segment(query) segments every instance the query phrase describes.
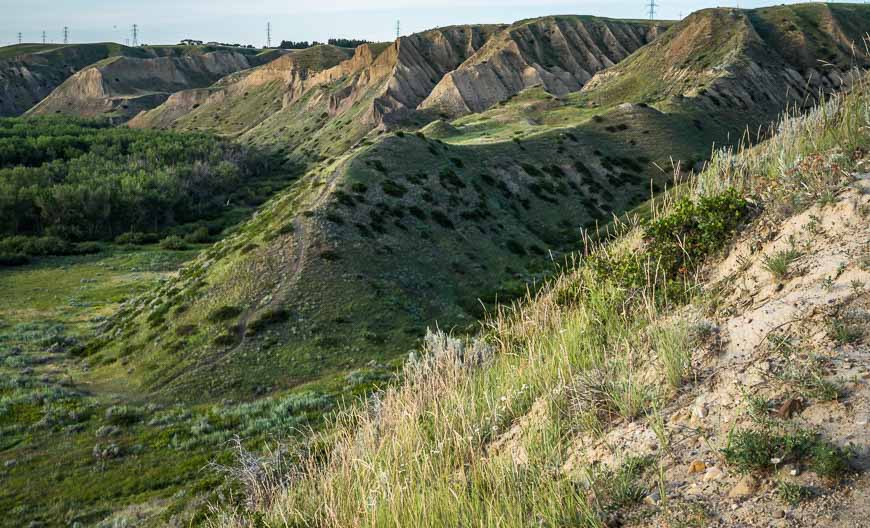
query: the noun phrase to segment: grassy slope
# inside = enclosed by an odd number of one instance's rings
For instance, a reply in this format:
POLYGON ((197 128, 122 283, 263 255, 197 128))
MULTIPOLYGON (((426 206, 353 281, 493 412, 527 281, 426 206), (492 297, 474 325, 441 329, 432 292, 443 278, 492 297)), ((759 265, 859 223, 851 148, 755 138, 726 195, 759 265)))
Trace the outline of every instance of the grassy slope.
MULTIPOLYGON (((542 242, 541 226, 551 227, 565 217, 573 241, 579 226, 590 222, 589 206, 569 202, 559 185, 572 181, 582 189, 575 197, 606 198, 586 187, 591 180, 613 194, 616 211, 639 201, 647 185, 634 185, 631 193, 615 193, 605 172, 623 174, 619 166, 584 179, 571 171, 574 158, 597 170, 605 159, 643 156, 669 167, 668 156, 695 160, 706 156, 710 143, 721 136, 709 114, 702 115, 705 130, 697 132, 690 113, 663 115, 637 107, 630 113, 605 105, 594 110, 580 94, 560 103, 533 90, 490 112, 458 120, 442 144, 409 134, 380 137, 357 125, 356 119, 365 109, 362 104, 339 120, 324 119, 325 103, 313 94, 303 104, 280 113, 242 140, 260 144, 302 146, 285 152, 293 161, 310 163, 310 170, 232 238, 218 245, 188 267, 183 281, 172 280, 156 294, 158 310, 168 311, 148 322, 151 307, 139 319, 121 325, 123 332, 92 360, 93 370, 81 375, 103 394, 159 389, 167 401, 180 394, 234 393, 246 398, 274 389, 279 402, 288 384, 296 392, 311 389, 330 398, 370 388, 366 378, 379 379, 408 348, 417 344, 424 326, 435 318, 468 327, 478 297, 506 299, 522 291, 527 280, 542 277, 541 256, 518 256, 506 248, 509 236, 529 250, 542 242), (238 340, 238 333, 226 333, 226 326, 244 319, 244 327, 258 327, 239 349, 210 344, 219 335, 238 340), (290 289, 280 279, 282 271, 290 277, 300 243, 306 248, 306 274, 290 289), (374 203, 403 207, 405 232, 390 218, 370 215, 374 203), (519 160, 531 167, 548 167, 556 160, 566 167, 566 177, 534 176, 518 164, 519 160), (430 206, 422 197, 426 189, 459 230, 445 228, 433 220, 430 206), (475 184, 485 190, 491 216, 484 220, 460 219, 463 212, 474 213, 479 203, 475 184), (238 319, 212 323, 207 320, 217 308, 237 305, 247 309, 238 319), (353 183, 365 183, 367 202, 345 207, 335 189, 354 196, 353 183), (466 187, 453 191, 438 177, 442 170, 451 169, 466 187), (401 199, 383 192, 386 181, 395 181, 409 189, 401 199), (543 192, 548 200, 534 196, 530 183, 552 184, 557 192, 543 192), (434 310, 420 311, 417 299, 434 291, 434 310), (513 184, 524 195, 507 199, 498 187, 513 184), (410 212, 410 204, 425 209, 426 221, 419 221, 410 212), (387 231, 370 238, 355 223, 363 224, 371 233, 378 224, 387 231), (498 219, 504 226, 501 233, 481 233, 477 227, 497 229, 498 219), (195 335, 178 335, 177 329, 194 324, 195 335), (483 174, 498 175, 493 188, 484 181, 483 174), (533 212, 523 212, 522 197, 534 204, 533 212), (273 312, 277 307, 289 307, 288 313, 273 312), (550 200, 561 201, 566 207, 556 208, 550 200), (367 279, 370 268, 381 274, 367 279), (209 284, 197 291, 200 278, 209 284), (427 177, 413 182, 420 171, 427 177), (455 256, 445 263, 444 252, 455 256), (603 123, 591 119, 602 113, 603 123), (511 139, 519 131, 520 143, 511 139)), ((201 447, 168 448, 164 429, 151 429, 140 423, 121 439, 132 447, 141 435, 163 438, 145 443, 148 455, 133 454, 108 463, 119 477, 149 457, 173 460, 189 452, 195 461, 235 432, 255 439, 270 427, 252 431, 237 418, 225 422, 205 404, 198 411, 165 429, 201 447), (215 429, 212 437, 199 426, 203 415, 215 429)), ((191 475, 182 463, 178 471, 153 480, 173 484, 138 498, 167 497, 191 475)), ((105 424, 103 402, 76 441, 83 457, 96 429, 105 424)), ((132 494, 102 504, 135 501, 149 480, 133 480, 132 494)), ((53 490, 75 489, 92 467, 84 463, 67 486, 53 490)), ((22 484, 29 478, 26 466, 8 471, 22 484)), ((51 466, 65 454, 55 449, 40 463, 51 466)), ((95 508, 92 501, 70 504, 71 509, 95 508)), ((646 165, 639 173, 645 177, 660 173, 646 165)), ((237 410, 259 420, 259 415, 240 405, 237 410)), ((20 451, 6 451, 2 459, 19 458, 20 451)), ((309 408, 317 415, 322 407, 316 398, 309 408)), ((33 512, 20 512, 19 518, 33 518, 33 512)), ((343 88, 340 82, 323 91, 343 88)))
MULTIPOLYGON (((625 234, 552 282, 540 295, 494 318, 475 341, 461 342, 442 334, 430 336, 420 358, 406 367, 406 384, 378 396, 374 405, 352 409, 338 419, 326 439, 333 447, 329 454, 302 455, 289 461, 296 470, 290 482, 282 473, 266 473, 276 478, 247 497, 256 504, 249 511, 226 511, 213 517, 213 526, 243 526, 253 517, 272 524, 302 526, 424 525, 526 526, 531 525, 606 527, 614 517, 648 527, 653 516, 666 525, 707 525, 715 522, 700 505, 671 505, 666 500, 633 516, 628 516, 642 498, 666 483, 655 458, 667 456, 669 443, 660 409, 678 396, 681 385, 692 383, 690 360, 703 326, 688 330, 692 314, 716 310, 717 286, 690 281, 689 308, 660 296, 666 280, 656 270, 671 263, 654 261, 660 238, 642 243, 643 229, 628 230, 625 234), (651 458, 632 458, 632 453, 621 453, 621 467, 583 465, 576 453, 609 429, 633 420, 656 435, 659 445, 651 458), (651 273, 637 285, 628 266, 602 274, 594 259, 635 264, 651 273)), ((865 88, 804 119, 789 121, 771 141, 733 157, 726 151, 684 191, 694 201, 719 194, 731 184, 740 184, 739 196, 753 199, 775 218, 783 211, 788 215, 838 191, 844 183, 840 170, 851 171, 860 166, 869 141, 867 123, 868 96, 865 88), (827 160, 814 171, 790 170, 807 158, 827 160)), ((680 226, 680 209, 665 203, 656 216, 674 227, 680 226)), ((730 237, 726 232, 707 255, 727 249, 730 237)), ((831 456, 846 456, 815 438, 831 456)), ((727 462, 737 464, 733 452, 725 451, 727 462)), ((749 446, 743 454, 765 448, 749 446)))
MULTIPOLYGON (((456 120, 441 143, 407 133, 400 135, 367 132, 356 117, 367 109, 365 98, 338 119, 329 119, 328 94, 344 89, 343 81, 310 92, 299 102, 242 136, 242 142, 289 145, 287 156, 310 167, 288 194, 273 201, 256 219, 190 269, 191 278, 154 295, 157 313, 181 304, 191 307, 178 318, 131 314, 120 316, 129 342, 102 350, 101 360, 110 364, 131 353, 135 384, 166 396, 179 392, 204 396, 228 391, 243 397, 266 387, 294 386, 319 375, 352 369, 373 358, 382 360, 401 356, 427 326, 464 327, 481 314, 480 304, 521 294, 526 283, 540 279, 547 253, 577 247, 581 227, 589 228, 647 199, 651 180, 671 173, 671 160, 690 165, 708 155, 712 146, 736 141, 744 126, 758 123, 727 108, 714 108, 701 97, 682 97, 670 90, 623 90, 617 101, 611 89, 639 85, 647 71, 678 53, 690 54, 713 33, 712 58, 689 71, 705 72, 718 63, 741 64, 746 60, 748 25, 746 13, 715 9, 694 16, 662 37, 665 45, 654 44, 628 59, 613 82, 605 71, 603 83, 559 101, 535 89, 483 114, 456 120), (228 306, 236 313, 222 321, 208 321, 212 314, 228 306), (178 327, 195 328, 190 335, 178 336, 178 327)), ((128 379, 117 366, 108 366, 98 374, 128 379)), ((785 108, 774 104, 758 106, 771 116, 785 108)), ((719 78, 717 73, 700 79, 700 87, 719 78)), ((681 85, 689 93, 698 93, 699 84, 681 85)))
MULTIPOLYGON (((152 323, 127 321, 122 326, 129 334, 124 346, 99 354, 109 364, 132 349, 133 378, 166 396, 181 392, 204 395, 231 392, 242 397, 263 385, 291 386, 323 374, 356 368, 372 359, 383 360, 402 356, 428 325, 466 326, 482 313, 478 297, 486 304, 524 294, 526 283, 541 279, 548 250, 557 254, 579 244, 580 228, 608 222, 610 212, 621 213, 647 198, 651 178, 661 184, 669 178, 671 160, 697 161, 717 138, 704 135, 682 116, 665 116, 649 108, 605 111, 599 121, 583 116, 581 124, 560 122, 560 127, 541 125, 521 138, 483 143, 447 139, 444 143, 410 134, 385 136, 307 174, 295 184, 291 193, 267 206, 238 236, 226 241, 189 270, 190 278, 156 295, 159 312, 183 304, 191 307, 180 316, 152 323), (281 320, 254 331, 252 323, 278 308, 286 311, 281 320), (225 306, 239 307, 241 313, 221 322, 208 322, 209 315, 225 306), (177 337, 178 328, 196 327, 194 334, 177 337), (250 334, 243 340, 217 338, 226 335, 250 334), (208 375, 218 366, 221 377, 208 375), (148 346, 159 335, 159 346, 148 346), (655 166, 667 167, 667 175, 655 166)), ((99 372, 128 379, 115 367, 99 372)), ((555 114, 571 112, 557 103, 555 114)))
MULTIPOLYGON (((221 135, 236 136, 243 133, 256 126, 280 111, 283 105, 283 97, 287 89, 286 80, 276 73, 273 80, 263 83, 254 83, 249 87, 245 80, 248 76, 256 75, 258 70, 252 69, 225 78, 208 89, 213 93, 223 93, 222 97, 216 97, 195 108, 173 123, 172 127, 184 130, 207 130, 221 135)), ((322 45, 284 54, 273 63, 265 65, 261 70, 267 71, 271 69, 286 72, 294 70, 302 77, 330 68, 351 57, 353 51, 332 46, 322 45)), ((164 110, 161 106, 148 113, 156 114, 145 118, 159 120, 159 113, 164 110)))
POLYGON ((257 447, 274 433, 317 426, 322 416, 343 399, 371 391, 372 384, 389 380, 394 368, 384 365, 367 366, 348 377, 325 378, 291 392, 282 392, 249 405, 226 400, 214 404, 194 406, 150 404, 127 385, 88 380, 93 363, 70 355, 63 346, 52 348, 52 344, 84 339, 107 317, 123 306, 124 301, 155 288, 204 248, 200 246, 184 252, 165 251, 157 248, 114 248, 99 255, 42 259, 26 267, 0 271, 0 372, 0 476, 5 484, 0 491, 1 526, 21 526, 35 520, 50 526, 80 522, 88 525, 112 516, 122 523, 144 514, 155 527, 165 525, 173 515, 203 513, 199 495, 220 490, 219 475, 202 469, 212 462, 227 463, 230 459, 229 439, 241 435, 248 446, 257 447), (96 446, 117 446, 119 452, 100 459, 93 452, 96 446), (138 505, 133 511, 123 511, 128 504, 138 505), (126 409, 112 417, 110 409, 126 409))

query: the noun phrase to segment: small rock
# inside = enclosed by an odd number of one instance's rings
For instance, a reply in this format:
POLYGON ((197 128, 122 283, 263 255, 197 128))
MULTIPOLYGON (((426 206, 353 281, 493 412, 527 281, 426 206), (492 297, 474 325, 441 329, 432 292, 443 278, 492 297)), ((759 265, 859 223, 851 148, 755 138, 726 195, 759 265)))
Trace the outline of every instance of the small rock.
POLYGON ((773 512, 773 517, 777 519, 780 519, 784 517, 786 515, 785 514, 784 510, 779 510, 779 509, 773 512))
POLYGON ((776 412, 777 417, 784 419, 788 419, 792 417, 792 415, 800 411, 802 407, 802 403, 801 400, 793 398, 789 398, 780 406, 776 412))
POLYGON ((703 473, 706 469, 706 464, 701 460, 694 460, 690 465, 688 470, 690 474, 699 473, 703 473))
POLYGON ((723 472, 717 467, 714 466, 707 469, 703 477, 703 481, 708 482, 720 479, 723 475, 723 472))
POLYGON ((737 498, 750 496, 756 492, 758 487, 758 484, 755 478, 750 475, 746 475, 729 491, 728 496, 732 498, 737 498))
POLYGON ((643 500, 644 503, 653 506, 657 505, 660 502, 661 498, 659 491, 654 491, 654 492, 646 496, 643 500))
POLYGON ((800 469, 797 465, 793 464, 786 464, 781 468, 780 473, 782 475, 786 475, 794 477, 800 475, 800 469))

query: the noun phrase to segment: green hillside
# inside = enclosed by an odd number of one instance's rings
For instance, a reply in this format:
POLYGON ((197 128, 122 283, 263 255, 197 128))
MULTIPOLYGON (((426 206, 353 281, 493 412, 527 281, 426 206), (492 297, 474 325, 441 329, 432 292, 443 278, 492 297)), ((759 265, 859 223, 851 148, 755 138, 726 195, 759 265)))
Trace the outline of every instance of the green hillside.
POLYGON ((607 244, 595 246, 535 295, 489 319, 473 340, 434 330, 404 367, 403 382, 340 414, 330 429, 303 445, 288 441, 289 458, 241 452, 247 473, 236 478, 249 490, 239 502, 222 508, 211 517, 211 527, 242 527, 253 521, 283 526, 585 526, 732 526, 766 517, 785 517, 796 526, 861 525, 868 490, 866 440, 853 437, 865 426, 830 414, 846 400, 866 402, 867 384, 844 381, 839 361, 867 353, 867 283, 866 220, 870 211, 865 178, 855 175, 866 166, 868 96, 865 79, 857 92, 833 99, 806 117, 781 122, 781 134, 752 149, 717 152, 713 165, 659 204, 654 215, 638 225, 624 224, 607 244), (841 272, 825 279, 827 286, 803 282, 802 272, 820 281, 825 274, 805 270, 777 275, 774 258, 786 251, 798 252, 803 261, 822 266, 832 254, 841 272), (733 286, 750 280, 777 301, 756 305, 733 286), (750 315, 765 317, 760 337, 744 331, 750 315), (794 413, 777 410, 800 394, 802 408, 794 413), (789 234, 791 241, 759 240, 761 233, 789 234), (813 345, 804 330, 828 336, 813 345), (848 336, 830 327, 851 324, 848 336), (844 239, 832 238, 836 229, 847 229, 844 239), (805 305, 795 311, 790 301, 798 297, 805 305), (846 311, 863 314, 845 323, 846 311), (845 245, 860 253, 840 253, 845 245))
MULTIPOLYGON (((706 158, 714 146, 733 144, 788 108, 793 96, 752 101, 749 94, 783 94, 794 84, 773 47, 764 62, 753 55, 757 39, 747 11, 705 10, 674 26, 657 41, 594 79, 582 91, 559 98, 535 88, 480 114, 459 118, 435 139, 413 131, 414 114, 397 124, 406 130, 389 134, 365 124, 373 96, 366 92, 338 116, 333 116, 329 94, 346 93, 355 75, 307 91, 293 104, 242 135, 241 142, 266 148, 285 144, 278 152, 307 169, 287 193, 272 200, 255 219, 189 267, 180 280, 138 301, 145 313, 133 308, 118 315, 116 326, 126 336, 122 347, 109 341, 97 349, 100 361, 111 365, 136 350, 123 374, 109 365, 97 375, 123 378, 156 395, 252 394, 263 385, 288 388, 327 372, 347 372, 370 361, 401 357, 427 327, 466 328, 497 300, 510 300, 546 275, 547 261, 579 247, 582 229, 592 230, 644 201, 672 179, 675 165, 688 170, 706 158), (672 67, 662 69, 664 78, 683 68, 680 53, 694 53, 700 42, 713 43, 709 64, 697 67, 698 79, 660 92, 624 92, 620 87, 640 84, 653 65, 676 60, 672 67), (188 307, 182 316, 170 320, 159 316, 182 304, 188 307), (250 353, 266 358, 251 366, 250 353)), ((847 39, 840 30, 829 47, 847 39)))
MULTIPOLYGON (((800 285, 815 317, 836 317, 811 334, 853 339, 844 298, 860 278, 862 198, 842 183, 852 171, 866 171, 863 74, 869 59, 859 52, 870 9, 855 4, 806 4, 748 10, 706 9, 677 22, 626 21, 583 16, 541 17, 511 24, 449 26, 351 50, 326 45, 291 51, 171 46, 127 48, 110 45, 0 49, 0 88, 31 94, 13 107, 61 116, 0 120, 0 255, 0 309, 0 512, 0 525, 283 526, 541 526, 682 525, 666 511, 667 489, 638 520, 627 515, 659 479, 673 488, 693 479, 708 497, 717 483, 683 471, 703 455, 706 466, 724 467, 725 433, 694 415, 694 378, 715 382, 716 357, 735 372, 741 356, 714 332, 705 334, 703 364, 684 355, 696 332, 681 316, 714 312, 723 331, 761 323, 768 298, 781 308, 800 285), (746 235, 721 280, 735 295, 717 295, 704 266, 741 233, 746 235), (2 77, 22 64, 55 83, 50 95, 2 77), (666 417, 676 456, 648 458, 647 444, 664 451, 657 416, 666 417), (808 260, 840 231, 845 237, 824 261, 808 260), (356 405, 363 397, 385 412, 376 420, 356 405), (242 480, 233 455, 241 455, 254 480, 242 480), (801 227, 770 231, 802 211, 801 227), (125 127, 81 119, 79 115, 110 116, 125 127), (619 450, 643 455, 637 460, 614 459, 619 450), (779 121, 781 114, 813 114, 804 119, 779 121), (746 146, 739 157, 718 150, 746 146)), ((815 404, 833 375, 860 381, 862 359, 815 361, 830 343, 816 339, 812 353, 782 345, 766 368, 790 384, 755 407, 815 404)), ((842 478, 842 452, 806 434, 787 460, 802 471, 818 458, 842 478)), ((731 526, 770 517, 766 496, 716 513, 731 526)), ((756 487, 772 493, 793 476, 763 463, 756 487)), ((727 496, 739 466, 732 454, 723 477, 715 496, 727 496)), ((813 414, 860 412, 863 399, 813 414)), ((717 424, 747 424, 709 404, 717 424)), ((729 413, 747 395, 728 385, 729 413)), ((846 489, 826 480, 812 494, 846 489)), ((808 492, 782 486, 793 500, 808 492)))

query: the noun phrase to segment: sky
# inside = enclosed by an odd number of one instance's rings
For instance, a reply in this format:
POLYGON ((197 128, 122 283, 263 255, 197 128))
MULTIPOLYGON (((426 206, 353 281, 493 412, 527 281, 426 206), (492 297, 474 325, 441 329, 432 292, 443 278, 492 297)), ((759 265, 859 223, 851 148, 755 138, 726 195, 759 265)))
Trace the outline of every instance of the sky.
MULTIPOLYGON (((139 25, 139 43, 158 44, 176 43, 184 38, 261 46, 266 45, 266 24, 271 23, 273 45, 283 39, 299 41, 325 40, 331 37, 360 38, 375 41, 394 40, 397 20, 401 22, 401 34, 405 35, 439 26, 478 23, 506 23, 530 17, 558 14, 582 14, 620 18, 646 18, 648 0, 266 0, 0 0, 0 45, 17 44, 19 31, 24 42, 41 42, 45 30, 48 42, 62 42, 64 25, 70 28, 70 42, 126 42, 131 36, 132 24, 139 25)), ((783 3, 783 0, 733 0, 729 3, 701 0, 655 0, 659 5, 656 19, 675 19, 705 7, 728 6, 751 7, 783 3)))

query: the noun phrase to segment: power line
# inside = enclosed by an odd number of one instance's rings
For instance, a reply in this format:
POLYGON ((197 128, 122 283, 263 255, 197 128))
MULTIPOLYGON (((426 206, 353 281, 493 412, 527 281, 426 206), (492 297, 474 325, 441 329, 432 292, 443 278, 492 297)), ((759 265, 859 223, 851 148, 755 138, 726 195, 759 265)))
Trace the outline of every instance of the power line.
POLYGON ((654 1, 656 0, 649 0, 649 4, 647 6, 649 19, 654 21, 656 13, 656 8, 660 6, 654 1))
POLYGON ((132 29, 132 46, 137 48, 138 44, 138 26, 137 24, 133 24, 132 29))

